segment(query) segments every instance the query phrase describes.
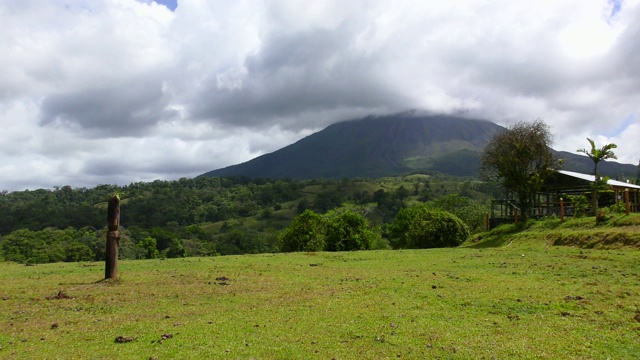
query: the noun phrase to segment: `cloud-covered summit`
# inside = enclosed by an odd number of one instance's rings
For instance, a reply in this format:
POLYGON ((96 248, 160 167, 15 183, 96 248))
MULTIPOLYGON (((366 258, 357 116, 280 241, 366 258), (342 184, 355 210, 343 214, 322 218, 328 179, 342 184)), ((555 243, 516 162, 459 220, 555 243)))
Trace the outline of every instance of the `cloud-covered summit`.
POLYGON ((334 122, 356 117, 394 113, 410 109, 483 118, 502 124, 542 117, 553 129, 555 148, 572 152, 587 145, 585 137, 595 138, 597 143, 616 142, 620 161, 634 163, 639 159, 640 47, 640 1, 572 0, 532 2, 494 1, 426 2, 404 1, 183 1, 168 7, 152 1, 120 0, 76 0, 68 2, 0 0, 0 17, 3 27, 0 85, 0 172, 0 189, 15 190, 62 185, 83 186, 192 176, 212 169, 238 163, 286 145, 334 122))

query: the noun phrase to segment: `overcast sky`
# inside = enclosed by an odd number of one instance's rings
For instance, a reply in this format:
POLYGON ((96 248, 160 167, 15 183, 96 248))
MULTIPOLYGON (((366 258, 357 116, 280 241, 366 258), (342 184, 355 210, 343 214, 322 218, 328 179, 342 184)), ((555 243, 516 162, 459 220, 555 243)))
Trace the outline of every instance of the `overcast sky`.
POLYGON ((552 127, 555 149, 571 151, 588 146, 587 137, 595 139, 597 145, 614 142, 620 162, 637 164, 640 157, 640 0, 460 1, 388 1, 183 0, 162 2, 127 0, 0 0, 0 132, 0 190, 11 191, 69 185, 79 187, 191 177, 276 150, 337 121, 375 114, 381 115, 413 109, 483 118, 504 125, 541 118, 552 127))

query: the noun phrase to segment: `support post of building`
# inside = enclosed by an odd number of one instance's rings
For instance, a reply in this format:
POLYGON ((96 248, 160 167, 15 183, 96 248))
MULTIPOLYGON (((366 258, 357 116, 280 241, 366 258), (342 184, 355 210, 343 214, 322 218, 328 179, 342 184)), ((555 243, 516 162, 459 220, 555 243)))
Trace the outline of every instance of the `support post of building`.
POLYGON ((626 215, 629 215, 630 213, 630 209, 629 192, 629 188, 625 189, 625 205, 626 215))
POLYGON ((564 218, 565 214, 564 209, 564 202, 563 198, 560 198, 560 219, 562 223, 564 222, 564 218))

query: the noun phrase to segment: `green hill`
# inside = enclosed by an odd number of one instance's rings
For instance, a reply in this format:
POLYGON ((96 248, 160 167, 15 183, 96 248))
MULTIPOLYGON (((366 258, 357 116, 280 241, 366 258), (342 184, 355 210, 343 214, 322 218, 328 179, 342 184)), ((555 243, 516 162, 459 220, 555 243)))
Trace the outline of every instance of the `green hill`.
MULTIPOLYGON (((337 123, 274 152, 260 156, 247 162, 208 172, 202 175, 207 177, 226 176, 245 176, 251 178, 289 178, 293 179, 344 178, 375 178, 420 172, 424 173, 435 172, 458 176, 477 176, 480 163, 480 152, 496 132, 505 129, 493 122, 442 115, 416 115, 413 111, 389 116, 370 117, 337 123)), ((564 159, 564 169, 585 173, 592 172, 592 162, 588 157, 566 152, 556 152, 556 156, 564 159)), ((601 173, 612 178, 635 178, 637 172, 635 165, 604 162, 598 167, 601 173)))
POLYGON ((396 175, 417 171, 436 171, 462 176, 472 176, 477 174, 478 154, 495 132, 500 131, 501 127, 488 121, 467 119, 448 116, 416 116, 410 113, 380 117, 371 117, 334 124, 295 143, 269 154, 264 155, 244 163, 208 172, 203 176, 240 176, 269 178, 293 178, 297 179, 363 177, 373 178, 396 175), (460 166, 460 162, 472 159, 473 166, 460 166))

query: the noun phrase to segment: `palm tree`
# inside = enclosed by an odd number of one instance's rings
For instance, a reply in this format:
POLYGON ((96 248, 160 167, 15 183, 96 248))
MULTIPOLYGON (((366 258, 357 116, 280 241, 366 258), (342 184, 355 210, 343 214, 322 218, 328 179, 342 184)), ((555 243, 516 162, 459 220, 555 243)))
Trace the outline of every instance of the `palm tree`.
POLYGON ((617 155, 611 150, 617 148, 617 145, 613 143, 606 145, 599 149, 595 145, 594 141, 588 138, 587 139, 591 145, 591 150, 583 149, 579 149, 576 151, 586 154, 594 163, 594 189, 592 197, 593 210, 596 214, 598 207, 598 179, 597 166, 599 162, 609 159, 617 159, 617 155))

